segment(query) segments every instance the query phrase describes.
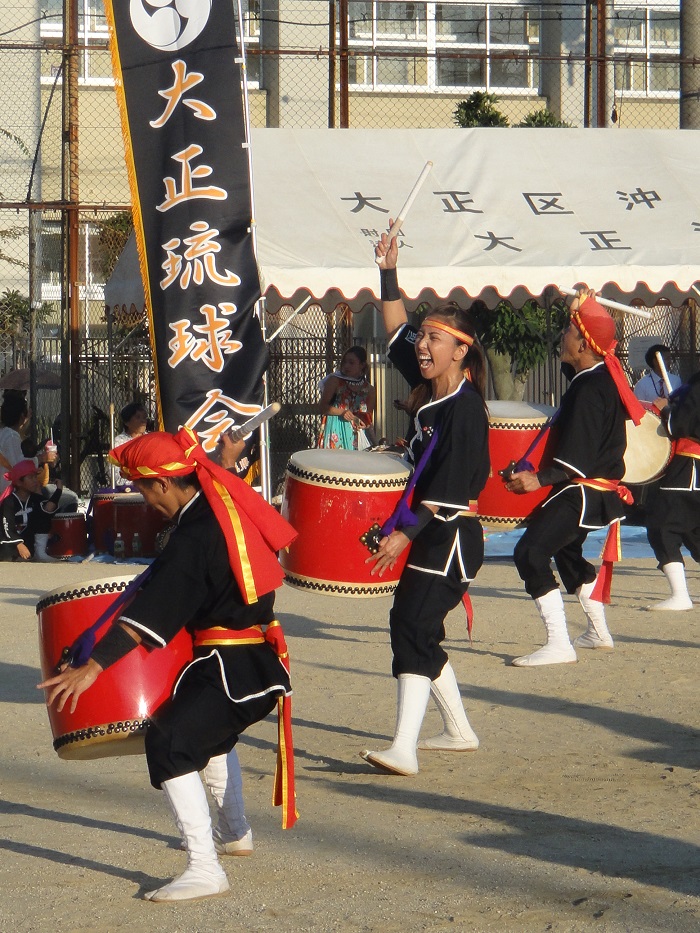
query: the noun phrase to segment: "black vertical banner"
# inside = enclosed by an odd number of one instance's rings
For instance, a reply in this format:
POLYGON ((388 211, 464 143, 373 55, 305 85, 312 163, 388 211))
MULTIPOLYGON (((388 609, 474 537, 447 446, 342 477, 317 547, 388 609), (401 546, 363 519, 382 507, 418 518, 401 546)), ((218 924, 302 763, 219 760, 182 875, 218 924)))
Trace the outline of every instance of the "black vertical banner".
POLYGON ((261 293, 251 234, 252 206, 240 56, 233 0, 191 0, 187 3, 163 0, 106 0, 111 36, 112 57, 121 114, 140 263, 149 314, 162 428, 175 432, 182 423, 194 428, 207 452, 214 451, 219 434, 259 412, 263 397, 262 377, 267 364, 267 353, 254 306, 261 293))

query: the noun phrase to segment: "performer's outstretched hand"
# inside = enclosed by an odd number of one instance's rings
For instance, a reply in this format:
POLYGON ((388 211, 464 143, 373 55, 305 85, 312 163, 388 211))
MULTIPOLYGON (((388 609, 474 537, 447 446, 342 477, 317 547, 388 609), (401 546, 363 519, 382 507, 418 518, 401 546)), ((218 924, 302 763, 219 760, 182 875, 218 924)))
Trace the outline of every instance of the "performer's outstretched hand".
POLYGON ((67 666, 57 675, 48 679, 37 685, 38 689, 48 689, 47 707, 57 701, 57 711, 61 712, 69 699, 72 697, 70 709, 71 714, 75 711, 79 697, 94 683, 103 670, 101 666, 94 659, 89 659, 85 665, 75 668, 67 666))

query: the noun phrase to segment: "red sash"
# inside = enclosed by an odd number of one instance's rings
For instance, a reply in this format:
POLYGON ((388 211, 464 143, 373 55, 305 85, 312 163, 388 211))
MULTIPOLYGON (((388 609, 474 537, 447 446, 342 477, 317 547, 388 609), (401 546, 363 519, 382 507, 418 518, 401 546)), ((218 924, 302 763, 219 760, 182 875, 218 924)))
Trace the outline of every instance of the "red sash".
MULTIPOLYGON (((278 697, 278 750, 272 801, 274 806, 282 806, 282 829, 292 828, 297 819, 294 766, 294 756, 291 715, 291 696, 278 697)), ((214 645, 246 645, 270 643, 288 673, 290 669, 288 650, 281 625, 278 620, 274 620, 268 624, 264 633, 260 624, 241 630, 224 629, 217 627, 196 631, 194 635, 194 647, 214 645)))
POLYGON ((675 454, 696 459, 700 459, 700 443, 689 438, 682 438, 677 440, 675 446, 675 454))
MULTIPOLYGON (((596 580, 595 586, 591 594, 592 599, 605 603, 610 603, 610 594, 614 563, 622 560, 620 529, 620 521, 616 520, 610 524, 601 554, 601 567, 596 580)), ((582 486, 602 491, 614 491, 627 504, 632 504, 634 500, 630 490, 619 481, 599 478, 578 478, 572 481, 582 486)))

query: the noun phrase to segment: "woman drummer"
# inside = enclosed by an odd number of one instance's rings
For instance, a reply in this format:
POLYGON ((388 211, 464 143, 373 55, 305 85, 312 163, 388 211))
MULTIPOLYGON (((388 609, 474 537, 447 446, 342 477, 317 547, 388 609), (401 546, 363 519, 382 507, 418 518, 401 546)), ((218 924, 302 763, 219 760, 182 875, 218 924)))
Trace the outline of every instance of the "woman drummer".
POLYGON ((392 672, 398 683, 397 727, 392 745, 384 751, 365 751, 360 754, 375 767, 406 776, 418 772, 416 749, 465 751, 477 749, 479 742, 467 719, 455 675, 443 648, 445 616, 464 599, 468 605, 467 589, 483 562, 483 532, 476 515, 476 500, 489 475, 488 426, 484 396, 485 364, 471 324, 465 313, 454 304, 441 305, 427 315, 418 331, 408 325, 406 310, 399 291, 396 271, 398 252, 396 237, 383 236, 375 249, 381 277, 383 319, 390 341, 389 357, 412 386, 410 404, 414 433, 407 450, 416 478, 411 512, 402 514, 395 529, 380 540, 378 552, 368 559, 379 576, 393 567, 400 554, 410 546, 407 563, 397 587, 390 616, 390 632, 393 655, 392 672), (442 715, 445 731, 418 744, 418 736, 431 692, 442 715))

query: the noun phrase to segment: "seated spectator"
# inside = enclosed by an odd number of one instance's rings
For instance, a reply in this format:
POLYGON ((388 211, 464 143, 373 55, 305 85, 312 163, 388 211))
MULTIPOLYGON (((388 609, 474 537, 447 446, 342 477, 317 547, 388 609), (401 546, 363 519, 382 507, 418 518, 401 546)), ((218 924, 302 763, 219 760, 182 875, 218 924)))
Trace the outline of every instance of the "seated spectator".
MULTIPOLYGON (((139 402, 131 402, 120 411, 120 417, 122 424, 122 432, 114 437, 114 449, 130 441, 147 433, 148 416, 145 408, 139 402)), ((116 480, 116 486, 131 486, 131 483, 118 474, 116 480)))
POLYGON ((33 460, 22 459, 4 475, 8 485, 0 500, 0 561, 27 560, 34 559, 41 562, 53 562, 57 559, 47 555, 47 547, 51 526, 51 514, 56 511, 61 493, 62 485, 59 478, 56 490, 50 499, 43 498, 41 494, 37 467, 33 460))
MULTIPOLYGON (((662 344, 655 344, 648 349, 645 355, 645 362, 650 371, 634 385, 634 393, 639 400, 645 403, 651 404, 658 398, 667 398, 668 394, 655 353, 659 352, 668 371, 671 348, 662 344)), ((672 391, 681 386, 681 378, 677 374, 668 372, 672 391)))

